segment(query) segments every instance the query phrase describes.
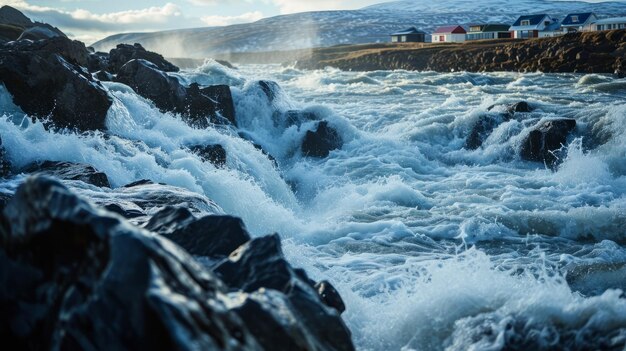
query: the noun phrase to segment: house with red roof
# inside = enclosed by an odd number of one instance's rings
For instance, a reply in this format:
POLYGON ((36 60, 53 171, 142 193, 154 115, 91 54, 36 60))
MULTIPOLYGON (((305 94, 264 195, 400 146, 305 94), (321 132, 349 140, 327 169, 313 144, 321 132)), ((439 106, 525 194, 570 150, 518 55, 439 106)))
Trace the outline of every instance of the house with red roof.
POLYGON ((454 26, 446 26, 437 28, 435 32, 432 35, 432 43, 458 42, 465 42, 466 38, 467 31, 460 25, 454 26))

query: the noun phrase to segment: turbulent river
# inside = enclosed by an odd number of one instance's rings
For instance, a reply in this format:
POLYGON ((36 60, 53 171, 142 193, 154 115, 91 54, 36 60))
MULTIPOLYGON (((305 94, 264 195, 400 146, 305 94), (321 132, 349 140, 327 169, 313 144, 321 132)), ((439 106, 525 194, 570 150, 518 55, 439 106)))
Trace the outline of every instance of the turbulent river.
MULTIPOLYGON (((307 269, 314 279, 327 279, 335 285, 346 302, 345 318, 359 350, 501 349, 508 340, 517 340, 516 345, 606 348, 626 343, 626 212, 626 81, 600 75, 495 73, 487 74, 386 71, 359 73, 334 70, 303 71, 277 66, 243 66, 234 71, 210 62, 199 68, 174 74, 186 83, 232 85, 239 128, 192 129, 177 117, 161 113, 127 87, 116 83, 104 83, 116 100, 106 120, 109 132, 84 135, 46 131, 40 123, 32 123, 12 102, 5 90, 0 91, 0 132, 10 160, 16 168, 38 160, 58 160, 89 163, 108 175, 114 187, 145 178, 187 189, 213 199, 226 213, 242 217, 253 236, 278 232, 284 240, 284 250, 292 264, 307 269), (576 118, 578 125, 555 172, 541 163, 522 161, 519 156, 520 143, 536 120, 554 117, 576 118), (302 158, 298 147, 309 125, 286 127, 275 121, 276 111, 302 109, 322 117, 338 130, 345 144, 325 159, 302 158), (502 123, 477 151, 464 150, 465 140, 476 120, 492 105, 501 106, 525 100, 537 109, 523 118, 502 123), (201 143, 219 143, 228 151, 227 167, 217 169, 183 147, 201 143), (271 104, 254 80, 275 80, 281 87, 271 104), (276 163, 237 134, 244 134, 277 159, 276 163)), ((107 192, 87 187, 84 192, 107 192)), ((14 180, 3 187, 14 188, 14 180)))

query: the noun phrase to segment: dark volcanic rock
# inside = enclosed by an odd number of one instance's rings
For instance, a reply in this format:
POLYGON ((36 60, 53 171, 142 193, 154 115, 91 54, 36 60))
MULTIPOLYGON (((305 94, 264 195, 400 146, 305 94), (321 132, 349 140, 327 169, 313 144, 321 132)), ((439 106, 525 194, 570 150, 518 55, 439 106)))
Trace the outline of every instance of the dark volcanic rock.
POLYGON ((0 338, 14 349, 105 349, 127 350, 131 349, 196 350, 255 350, 259 347, 238 316, 226 307, 223 285, 214 275, 198 266, 191 257, 169 242, 157 236, 149 235, 89 205, 72 194, 58 182, 44 178, 31 178, 21 186, 5 210, 8 232, 4 234, 0 251, 0 311, 0 338))
POLYGON ((262 90, 265 94, 270 102, 270 103, 274 102, 275 99, 280 92, 281 90, 280 86, 275 82, 273 81, 268 81, 262 80, 258 82, 258 83, 262 90))
POLYGON ((229 86, 225 85, 217 85, 213 86, 205 87, 200 89, 200 93, 216 104, 213 110, 209 110, 210 114, 214 114, 216 110, 222 118, 224 118, 234 125, 236 124, 235 111, 234 104, 231 91, 229 86))
POLYGON ((334 287, 331 283, 326 281, 323 281, 318 283, 314 286, 318 293, 321 298, 326 305, 334 308, 340 313, 344 312, 346 308, 342 298, 334 287))
POLYGON ((110 187, 110 184, 107 175, 86 164, 55 161, 44 161, 39 163, 35 163, 28 166, 22 171, 25 173, 52 176, 64 180, 77 180, 100 187, 110 187))
POLYGON ((218 144, 212 145, 199 145, 191 146, 190 149, 193 152, 199 155, 205 162, 209 162, 213 164, 218 167, 221 167, 225 165, 227 160, 227 155, 226 151, 222 146, 218 144))
POLYGON ((323 300, 304 274, 293 269, 284 259, 279 239, 277 235, 254 239, 236 250, 230 257, 215 267, 215 271, 231 289, 241 290, 252 293, 235 310, 246 323, 261 345, 271 349, 317 349, 352 350, 353 346, 350 340, 350 335, 337 310, 323 305, 323 300), (291 324, 288 328, 273 322, 279 316, 284 320, 289 320, 291 324), (269 289, 262 296, 254 292, 261 288, 269 289), (272 292, 272 290, 285 293, 288 299, 280 299, 281 295, 272 292), (260 323, 259 316, 264 320, 269 320, 269 323, 260 323))
POLYGON ((100 81, 114 81, 115 77, 111 74, 103 70, 101 70, 94 73, 93 76, 100 81))
POLYGON ((20 11, 10 6, 5 5, 5 6, 0 7, 0 24, 18 26, 16 27, 27 28, 33 25, 33 22, 20 11))
MULTIPOLYGON (((478 120, 472 129, 466 140, 465 149, 472 150, 478 149, 494 130, 502 123, 510 120, 519 113, 531 113, 534 109, 531 105, 524 101, 521 101, 516 103, 509 105, 504 108, 503 107, 504 113, 493 113, 480 116, 478 120)), ((491 111, 495 109, 497 105, 492 105, 486 110, 491 111)))
POLYGON ((297 275, 293 269, 284 258, 282 251, 280 240, 277 234, 270 236, 254 239, 239 248, 228 258, 215 267, 215 271, 229 287, 246 292, 253 292, 263 287, 284 292, 288 291, 292 279, 298 279, 297 275))
POLYGON ((188 88, 184 87, 178 80, 159 70, 157 66, 145 60, 138 59, 130 61, 120 68, 115 80, 131 87, 140 95, 154 102, 157 108, 165 112, 173 112, 183 114, 190 125, 201 128, 206 127, 209 123, 226 124, 234 122, 234 107, 229 86, 214 86, 201 89, 197 84, 193 84, 188 88))
MULTIPOLYGON (((278 236, 256 239, 242 246, 219 266, 221 276, 228 278, 228 286, 213 272, 198 265, 192 257, 168 240, 133 226, 107 212, 96 209, 70 192, 61 184, 49 178, 28 178, 5 208, 0 236, 0 338, 14 349, 72 349, 239 350, 354 350, 349 332, 336 310, 326 306, 303 272, 292 268, 282 257, 278 236), (248 293, 241 292, 239 286, 251 289, 248 293)), ((148 227, 169 236, 198 223, 198 228, 185 234, 198 238, 204 228, 224 225, 222 237, 234 237, 246 231, 240 221, 225 217, 207 224, 203 219, 195 220, 185 209, 169 209, 158 214, 148 227)))
POLYGON ((508 112, 510 113, 514 113, 518 112, 527 113, 532 112, 534 109, 531 105, 524 101, 523 101, 513 104, 508 107, 508 112))
POLYGON ((9 6, 2 6, 0 9, 0 41, 10 41, 17 40, 24 30, 34 25, 32 21, 17 9, 9 6))
POLYGON ((134 45, 124 44, 120 44, 115 48, 110 51, 108 60, 109 66, 109 71, 113 73, 117 73, 121 67, 131 60, 140 59, 150 62, 156 66, 160 70, 166 72, 178 72, 179 68, 163 58, 160 54, 145 50, 140 44, 136 43, 134 45))
POLYGON ((34 42, 24 41, 7 43, 0 47, 0 80, 11 94, 15 104, 30 115, 42 118, 48 118, 58 127, 75 129, 81 131, 105 129, 105 119, 112 102, 105 89, 85 71, 78 65, 87 61, 84 45, 62 37, 34 42))
POLYGON ((58 37, 66 37, 66 35, 58 29, 48 24, 36 23, 35 25, 23 31, 17 40, 33 40, 33 41, 58 37))
POLYGON ((508 114, 490 114, 480 116, 478 120, 472 129, 469 135, 466 140, 465 148, 469 150, 473 150, 478 149, 493 131, 497 126, 506 121, 510 120, 511 116, 508 114))
POLYGON ((322 121, 318 123, 317 131, 308 131, 306 134, 302 144, 302 153, 306 156, 323 158, 328 156, 331 151, 342 147, 344 143, 336 130, 329 126, 327 121, 322 121))
POLYGON ((526 160, 545 162, 548 166, 553 166, 558 162, 558 158, 555 152, 565 145, 569 134, 576 128, 576 121, 572 119, 557 119, 541 122, 530 132, 528 136, 523 142, 520 152, 521 157, 526 160))
POLYGON ((144 228, 165 236, 185 249, 193 255, 204 256, 211 258, 224 258, 240 246, 249 241, 250 237, 241 219, 229 216, 208 216, 198 219, 194 218, 190 212, 181 208, 167 207, 154 215, 144 228))
POLYGON ((172 111, 179 112, 184 103, 187 94, 185 87, 181 85, 177 79, 169 76, 158 69, 158 67, 148 61, 139 59, 130 61, 121 67, 117 74, 116 81, 128 85, 140 95, 154 102, 157 108, 163 111, 172 111))
POLYGON ((0 137, 0 177, 4 177, 8 176, 11 172, 11 163, 6 154, 6 150, 3 145, 2 143, 2 139, 0 137))
POLYGON ((87 67, 90 72, 97 72, 101 71, 110 74, 107 70, 108 68, 108 61, 109 57, 107 53, 99 52, 90 53, 88 57, 88 62, 87 67))

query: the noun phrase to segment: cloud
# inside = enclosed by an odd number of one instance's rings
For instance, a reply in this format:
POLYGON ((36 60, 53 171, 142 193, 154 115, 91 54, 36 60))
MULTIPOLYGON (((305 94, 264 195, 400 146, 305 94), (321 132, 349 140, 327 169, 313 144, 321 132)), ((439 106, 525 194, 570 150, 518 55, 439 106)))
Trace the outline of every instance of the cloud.
POLYGON ((70 36, 89 42, 101 37, 116 33, 134 31, 152 31, 176 28, 196 27, 205 26, 204 22, 198 18, 184 16, 180 7, 172 3, 168 3, 162 6, 154 6, 142 9, 96 14, 84 9, 77 9, 69 11, 48 7, 32 5, 23 0, 8 0, 8 4, 17 8, 22 11, 33 20, 49 23, 60 28, 70 36))
POLYGON ((211 26, 225 26, 235 24, 253 22, 257 21, 265 17, 262 12, 257 11, 253 12, 248 12, 240 15, 234 16, 224 16, 214 15, 201 17, 201 19, 206 25, 211 26))

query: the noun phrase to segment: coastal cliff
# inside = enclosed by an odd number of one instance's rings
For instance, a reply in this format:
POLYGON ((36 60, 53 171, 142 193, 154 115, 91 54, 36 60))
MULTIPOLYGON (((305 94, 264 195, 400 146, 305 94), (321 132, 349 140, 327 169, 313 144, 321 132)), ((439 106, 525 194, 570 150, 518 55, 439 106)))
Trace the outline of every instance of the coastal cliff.
POLYGON ((317 69, 331 66, 344 70, 364 71, 401 69, 422 71, 429 70, 442 72, 457 71, 483 72, 506 71, 560 73, 570 72, 575 73, 615 73, 621 75, 626 74, 626 29, 601 32, 574 33, 554 38, 534 39, 522 41, 506 40, 468 42, 461 44, 383 44, 367 46, 346 46, 313 50, 309 56, 297 61, 296 67, 306 69, 317 69))

